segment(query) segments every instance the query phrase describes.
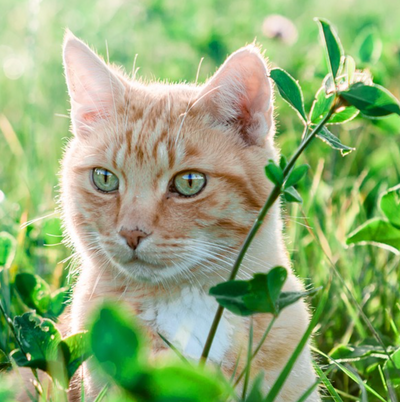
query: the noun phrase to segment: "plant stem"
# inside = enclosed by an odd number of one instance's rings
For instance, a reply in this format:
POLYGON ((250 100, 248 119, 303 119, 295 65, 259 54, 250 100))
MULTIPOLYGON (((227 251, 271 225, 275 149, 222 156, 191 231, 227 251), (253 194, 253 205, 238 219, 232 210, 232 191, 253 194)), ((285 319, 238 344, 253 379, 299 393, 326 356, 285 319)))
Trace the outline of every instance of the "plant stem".
MULTIPOLYGON (((281 194, 282 185, 275 185, 256 219, 243 244, 235 261, 230 275, 228 280, 234 280, 238 272, 245 255, 254 238, 261 226, 267 213, 281 194)), ((336 98, 333 102, 331 108, 325 116, 320 122, 312 131, 309 136, 304 139, 295 153, 288 163, 283 172, 283 181, 285 182, 297 160, 302 153, 323 127, 330 118, 338 106, 336 98)), ((219 305, 213 320, 200 360, 201 364, 205 363, 209 355, 210 349, 225 308, 219 305)))
POLYGON ((247 363, 245 371, 245 378, 242 391, 242 398, 243 402, 246 398, 246 395, 250 377, 250 370, 251 364, 250 364, 252 357, 253 337, 253 319, 251 316, 250 322, 249 339, 248 348, 248 352, 247 363))
POLYGON ((267 328, 258 344, 251 357, 247 363, 246 366, 236 379, 234 385, 233 383, 233 387, 236 387, 249 367, 247 366, 250 366, 252 361, 258 353, 266 339, 274 323, 275 323, 276 317, 274 316, 270 322, 267 328))

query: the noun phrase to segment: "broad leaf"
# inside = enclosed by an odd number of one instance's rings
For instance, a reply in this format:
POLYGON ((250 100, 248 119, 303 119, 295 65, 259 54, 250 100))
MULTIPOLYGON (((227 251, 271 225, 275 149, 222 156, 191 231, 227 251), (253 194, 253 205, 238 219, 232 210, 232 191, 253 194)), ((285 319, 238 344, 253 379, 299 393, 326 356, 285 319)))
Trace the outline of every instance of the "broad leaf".
POLYGON ((286 168, 288 162, 286 157, 283 155, 280 156, 279 167, 280 167, 282 171, 286 168))
POLYGON ((285 183, 285 188, 288 188, 297 184, 306 174, 309 168, 309 166, 305 164, 303 164, 292 170, 286 182, 285 183))
POLYGON ((66 372, 68 381, 70 380, 76 371, 80 366, 83 362, 89 358, 91 354, 89 343, 89 334, 86 332, 80 332, 63 339, 59 345, 59 351, 66 367, 66 372))
POLYGON ((377 118, 389 115, 393 113, 400 115, 400 105, 398 100, 386 89, 376 84, 366 85, 361 82, 357 82, 349 87, 347 90, 339 92, 339 95, 351 105, 357 108, 365 117, 372 118, 377 118))
POLYGON ((90 342, 93 353, 105 372, 109 374, 118 384, 127 389, 134 389, 141 380, 141 373, 142 367, 140 355, 140 350, 142 347, 142 341, 138 330, 133 324, 129 313, 115 305, 105 303, 96 313, 93 319, 90 334, 90 342))
POLYGON ((148 387, 141 392, 133 392, 134 396, 140 395, 142 401, 157 402, 179 401, 186 402, 202 402, 206 401, 213 402, 219 402, 226 399, 228 386, 222 377, 202 370, 199 368, 186 365, 169 364, 163 367, 157 368, 151 372, 148 387))
POLYGON ((294 187, 287 187, 283 192, 284 197, 287 202, 293 202, 302 203, 303 201, 301 196, 294 187))
MULTIPOLYGON (((318 124, 325 116, 329 110, 331 106, 334 99, 334 94, 326 95, 324 88, 320 88, 316 95, 316 98, 313 103, 310 114, 310 120, 312 124, 318 124)), ((348 106, 346 107, 342 107, 338 112, 333 114, 326 124, 342 124, 347 122, 355 118, 359 113, 358 109, 352 106, 348 106)))
POLYGON ((7 232, 0 232, 0 272, 2 268, 2 267, 9 268, 13 259, 14 259, 16 248, 16 240, 12 235, 7 232))
POLYGON ((341 66, 343 57, 343 52, 341 44, 339 39, 335 31, 333 30, 329 21, 322 19, 316 19, 319 25, 325 45, 327 56, 329 66, 333 77, 336 78, 336 77, 340 71, 341 66))
POLYGON ((209 294, 215 297, 219 304, 228 309, 232 312, 238 315, 245 316, 251 315, 257 313, 270 313, 277 315, 278 313, 276 305, 280 293, 287 276, 287 270, 282 267, 275 267, 266 274, 260 273, 254 274, 253 279, 245 281, 239 280, 234 280, 221 283, 211 288, 209 294))
POLYGON ((380 202, 380 207, 383 212, 391 224, 400 230, 400 185, 397 186, 390 189, 382 195, 380 202))
POLYGON ((317 137, 334 149, 338 150, 341 152, 342 156, 344 156, 356 149, 347 146, 341 143, 340 140, 325 127, 323 127, 319 133, 318 132, 317 137))
POLYGON ((51 301, 51 293, 49 285, 41 278, 38 275, 34 275, 29 273, 21 273, 16 275, 15 281, 15 285, 18 292, 22 300, 29 308, 36 309, 39 315, 43 315, 49 310, 51 301))
POLYGON ((57 356, 58 346, 61 340, 61 334, 50 320, 40 318, 30 312, 14 318, 14 325, 19 341, 23 347, 23 351, 19 350, 15 351, 12 356, 16 361, 18 365, 25 367, 37 368, 48 372, 53 364, 57 362, 57 356))
POLYGON ((358 55, 361 62, 369 65, 374 64, 378 61, 381 55, 382 51, 382 42, 375 30, 370 30, 362 35, 365 35, 361 39, 361 43, 359 48, 358 55))
POLYGON ((307 119, 304 108, 304 103, 302 91, 300 86, 298 82, 288 73, 284 70, 280 68, 275 68, 270 71, 270 76, 276 84, 279 92, 283 99, 286 101, 296 110, 303 121, 305 123, 307 119))
POLYGON ((51 293, 51 299, 50 308, 46 315, 50 318, 55 318, 61 315, 67 305, 68 302, 70 297, 71 289, 70 287, 63 287, 51 293))
POLYGON ((349 235, 346 240, 346 244, 371 244, 385 248, 397 253, 400 249, 400 230, 395 227, 385 220, 378 218, 374 218, 366 222, 351 233, 349 235))
POLYGON ((313 290, 305 292, 280 292, 287 277, 287 272, 285 268, 281 267, 276 267, 266 274, 260 273, 254 274, 253 279, 245 281, 239 280, 228 281, 221 283, 210 289, 209 294, 217 299, 219 304, 238 315, 247 316, 257 313, 270 313, 278 316, 282 309, 296 302, 301 298, 315 293, 318 290, 313 290))
POLYGON ((283 183, 283 172, 281 168, 275 164, 273 160, 270 160, 268 165, 265 166, 265 171, 266 175, 271 181, 273 184, 281 186, 283 183))
POLYGON ((15 285, 17 290, 23 302, 31 309, 35 309, 38 314, 44 317, 54 319, 62 313, 66 306, 70 290, 69 288, 65 287, 51 293, 49 286, 40 276, 27 273, 16 274, 15 285))

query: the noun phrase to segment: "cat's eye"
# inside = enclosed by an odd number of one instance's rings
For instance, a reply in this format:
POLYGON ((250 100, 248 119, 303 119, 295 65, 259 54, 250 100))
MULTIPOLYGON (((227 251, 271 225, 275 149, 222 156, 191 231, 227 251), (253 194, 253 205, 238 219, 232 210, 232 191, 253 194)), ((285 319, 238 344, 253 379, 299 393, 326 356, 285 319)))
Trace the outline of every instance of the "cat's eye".
POLYGON ((186 171, 188 172, 183 172, 176 175, 173 180, 173 190, 183 196, 189 197, 196 195, 201 192, 201 190, 205 187, 206 183, 206 177, 203 173, 191 171, 186 171))
POLYGON ((118 177, 111 172, 103 168, 96 168, 92 170, 92 181, 95 187, 99 190, 106 193, 111 192, 118 190, 119 185, 119 181, 118 177))

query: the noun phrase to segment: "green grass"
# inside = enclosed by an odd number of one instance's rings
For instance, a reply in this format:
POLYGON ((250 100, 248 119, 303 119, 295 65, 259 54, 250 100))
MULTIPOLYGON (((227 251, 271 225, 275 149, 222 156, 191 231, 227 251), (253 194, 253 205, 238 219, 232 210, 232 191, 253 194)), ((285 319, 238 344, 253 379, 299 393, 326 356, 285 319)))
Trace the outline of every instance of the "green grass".
MULTIPOLYGON (((104 55, 109 51, 109 59, 131 71, 135 54, 138 53, 139 76, 147 79, 194 80, 200 58, 205 57, 198 80, 204 81, 229 53, 257 38, 273 65, 285 69, 302 83, 306 104, 310 105, 326 71, 322 48, 316 40, 318 29, 312 18, 316 16, 328 18, 337 27, 345 49, 356 58, 363 30, 375 28, 383 43, 382 57, 370 67, 375 80, 400 97, 400 10, 392 0, 319 1, 220 1, 186 2, 149 0, 137 2, 88 1, 50 2, 0 0, 0 230, 12 233, 18 240, 17 256, 10 270, 1 276, 1 298, 8 314, 21 314, 26 309, 20 299, 12 295, 12 284, 16 274, 24 271, 36 273, 45 278, 55 289, 67 283, 68 262, 62 262, 69 254, 56 237, 50 238, 47 233, 58 234, 57 214, 21 229, 23 223, 54 212, 57 193, 57 173, 63 146, 69 136, 68 103, 61 61, 61 46, 64 28, 68 27, 104 55), (280 13, 293 20, 300 34, 297 43, 291 46, 264 37, 261 28, 265 15, 280 13), (16 79, 19 68, 23 75, 16 79)), ((338 345, 377 345, 377 337, 389 348, 400 347, 399 256, 372 246, 346 248, 345 236, 367 219, 380 214, 377 205, 379 193, 400 182, 400 119, 392 118, 378 125, 358 119, 335 131, 346 145, 353 146, 358 150, 343 158, 317 139, 301 159, 312 168, 299 190, 305 200, 302 206, 287 206, 285 218, 288 246, 296 272, 309 284, 326 287, 331 281, 330 296, 314 335, 316 348, 328 355, 338 345)), ((301 130, 293 111, 277 97, 278 145, 286 155, 290 155, 299 143, 301 130)), ((385 399, 390 400, 376 363, 382 363, 382 358, 371 357, 359 361, 341 364, 355 373, 385 399)), ((362 386, 348 376, 338 365, 327 374, 343 401, 360 400, 362 386)), ((0 348, 8 352, 16 346, 2 319, 0 325, 0 348)), ((317 357, 324 370, 329 363, 325 357, 317 357)), ((310 301, 316 307, 321 295, 310 301)), ((369 392, 369 401, 379 400, 369 392)))

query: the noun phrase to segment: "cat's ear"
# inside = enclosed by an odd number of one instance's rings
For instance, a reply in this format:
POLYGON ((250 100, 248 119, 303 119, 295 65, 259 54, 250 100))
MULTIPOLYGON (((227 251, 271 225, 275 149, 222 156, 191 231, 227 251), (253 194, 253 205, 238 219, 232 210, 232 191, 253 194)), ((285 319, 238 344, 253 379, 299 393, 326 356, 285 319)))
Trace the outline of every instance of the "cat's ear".
POLYGON ((110 69, 102 59, 98 56, 85 44, 77 38, 69 31, 67 31, 64 40, 63 55, 66 79, 69 93, 71 100, 71 115, 74 131, 77 135, 86 135, 91 132, 94 124, 105 119, 112 123, 117 118, 116 113, 116 109, 119 104, 123 102, 125 89, 124 85, 114 72, 110 69))
POLYGON ((249 45, 232 54, 206 84, 202 90, 197 102, 208 111, 217 123, 234 128, 248 145, 256 145, 263 146, 268 135, 273 135, 273 103, 272 86, 269 78, 267 65, 258 48, 253 45, 249 45))

